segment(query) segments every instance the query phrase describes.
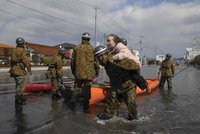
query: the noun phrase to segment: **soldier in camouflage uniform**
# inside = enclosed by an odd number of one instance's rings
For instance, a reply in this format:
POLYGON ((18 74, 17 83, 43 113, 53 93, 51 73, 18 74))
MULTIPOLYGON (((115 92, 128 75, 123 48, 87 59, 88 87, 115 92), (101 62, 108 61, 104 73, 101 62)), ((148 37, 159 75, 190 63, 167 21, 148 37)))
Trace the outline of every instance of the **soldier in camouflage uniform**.
POLYGON ((171 59, 171 54, 167 53, 169 54, 166 54, 166 58, 165 59, 161 64, 158 74, 159 76, 161 72, 161 77, 159 86, 162 90, 163 89, 166 79, 168 84, 168 89, 172 89, 172 82, 171 82, 173 75, 174 77, 175 70, 174 65, 171 59))
POLYGON ((61 59, 63 59, 65 54, 65 50, 64 48, 60 48, 58 51, 58 54, 53 56, 52 59, 51 64, 50 64, 47 72, 47 76, 49 75, 51 79, 51 83, 53 88, 52 89, 52 99, 55 99, 56 100, 61 98, 61 96, 58 91, 59 90, 59 86, 61 82, 61 80, 63 77, 63 72, 62 68, 63 64, 63 60, 61 59))
POLYGON ((28 70, 30 76, 32 74, 31 69, 30 61, 29 60, 27 56, 24 47, 25 49, 25 40, 22 38, 20 37, 16 39, 16 44, 17 44, 16 48, 12 51, 10 63, 11 63, 11 67, 9 71, 11 75, 12 78, 13 76, 16 83, 16 90, 15 103, 18 104, 25 104, 26 98, 25 100, 25 96, 23 96, 23 93, 25 89, 25 83, 27 72, 28 70), (27 71, 26 70, 27 68, 27 71))
MULTIPOLYGON (((110 60, 111 61, 119 61, 125 59, 131 59, 134 65, 136 66, 132 66, 131 78, 135 84, 139 86, 142 90, 146 89, 147 94, 150 94, 150 92, 147 81, 146 81, 142 75, 140 75, 140 71, 141 65, 139 59, 134 55, 131 52, 126 45, 127 45, 127 43, 126 39, 120 39, 117 35, 113 34, 109 34, 107 37, 107 45, 108 49, 112 52, 113 56, 110 60)), ((126 62, 125 63, 126 65, 126 62)))
POLYGON ((132 81, 130 77, 130 71, 129 69, 134 67, 129 67, 135 65, 131 59, 126 59, 116 62, 111 62, 110 59, 111 59, 113 55, 111 53, 107 53, 107 51, 105 47, 103 46, 99 46, 95 48, 95 57, 97 57, 99 61, 99 62, 105 69, 110 79, 111 88, 108 92, 108 98, 106 103, 106 107, 103 113, 98 115, 99 118, 102 119, 108 119, 113 117, 116 112, 117 112, 120 105, 120 99, 123 99, 125 102, 127 106, 128 110, 128 120, 136 119, 137 118, 136 97, 136 86, 132 81), (126 63, 128 64, 123 64, 126 63))
POLYGON ((70 101, 73 103, 77 101, 78 97, 83 96, 83 109, 84 111, 88 111, 89 107, 89 101, 91 97, 91 87, 92 81, 95 77, 98 70, 98 68, 95 68, 95 64, 96 64, 93 53, 93 48, 90 44, 89 42, 90 40, 90 34, 86 32, 82 34, 82 43, 74 48, 74 50, 72 54, 71 63, 71 69, 73 74, 75 78, 75 84, 73 94, 70 101))

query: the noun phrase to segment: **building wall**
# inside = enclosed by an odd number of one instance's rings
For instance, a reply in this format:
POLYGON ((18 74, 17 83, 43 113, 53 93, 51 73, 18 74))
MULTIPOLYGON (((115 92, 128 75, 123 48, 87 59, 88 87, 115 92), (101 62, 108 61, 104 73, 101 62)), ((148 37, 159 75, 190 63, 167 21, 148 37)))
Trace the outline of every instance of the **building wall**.
POLYGON ((162 62, 165 58, 165 56, 163 55, 156 55, 156 61, 158 61, 162 62))
POLYGON ((186 60, 190 61, 194 59, 196 57, 194 56, 200 55, 200 48, 192 47, 194 48, 186 48, 186 57, 185 55, 186 60))

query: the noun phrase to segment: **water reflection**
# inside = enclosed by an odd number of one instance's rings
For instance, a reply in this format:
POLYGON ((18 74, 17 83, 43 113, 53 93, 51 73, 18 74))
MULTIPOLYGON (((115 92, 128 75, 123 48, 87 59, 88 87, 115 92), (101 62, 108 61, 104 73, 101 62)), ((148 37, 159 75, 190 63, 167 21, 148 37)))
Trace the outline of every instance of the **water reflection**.
POLYGON ((172 92, 174 91, 172 90, 159 89, 161 97, 163 97, 161 99, 161 103, 163 103, 165 107, 165 110, 170 110, 171 111, 175 109, 176 102, 175 104, 176 95, 172 92))
POLYGON ((15 134, 24 134, 27 130, 27 125, 26 116, 23 112, 23 106, 21 105, 15 105, 15 124, 14 122, 16 129, 17 127, 16 132, 13 133, 15 134))

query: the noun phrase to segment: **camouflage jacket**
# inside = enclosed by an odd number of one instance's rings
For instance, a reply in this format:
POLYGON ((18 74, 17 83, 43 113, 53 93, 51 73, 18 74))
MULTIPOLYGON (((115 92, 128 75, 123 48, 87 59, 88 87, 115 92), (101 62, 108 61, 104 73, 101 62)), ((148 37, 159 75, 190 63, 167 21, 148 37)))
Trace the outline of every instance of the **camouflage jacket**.
POLYGON ((25 51, 24 48, 16 47, 18 48, 16 48, 12 51, 10 63, 11 63, 11 67, 9 71, 11 74, 12 75, 22 76, 27 74, 26 68, 29 71, 27 72, 31 72, 31 67, 29 59, 27 56, 25 51))
POLYGON ((166 77, 172 77, 174 75, 175 71, 174 65, 171 59, 167 60, 166 58, 161 64, 159 71, 161 72, 161 76, 166 77))
POLYGON ((63 62, 61 57, 58 53, 57 55, 54 55, 51 60, 51 63, 49 64, 49 68, 47 72, 47 74, 49 70, 50 75, 49 73, 50 77, 57 78, 62 78, 63 76, 63 69, 62 71, 63 62))
POLYGON ((96 77, 94 76, 97 75, 99 67, 95 61, 94 55, 93 52, 93 47, 88 43, 82 43, 74 48, 74 50, 72 54, 71 63, 71 68, 72 72, 76 79, 92 80, 96 77))
POLYGON ((112 55, 108 54, 108 56, 106 60, 101 63, 105 68, 106 72, 108 75, 110 79, 110 83, 112 88, 112 90, 116 90, 118 93, 122 93, 129 90, 135 86, 135 84, 131 81, 130 74, 129 65, 131 65, 132 60, 124 60, 126 59, 116 62, 118 63, 114 62, 110 62, 110 60, 112 57, 112 55), (126 64, 127 65, 128 65, 127 67, 123 64, 126 62, 131 62, 126 64), (126 69, 127 68, 129 69, 126 69))
POLYGON ((42 63, 46 66, 49 66, 51 63, 51 59, 52 61, 51 57, 45 56, 41 58, 42 63))
POLYGON ((136 63, 133 59, 125 58, 125 59, 118 61, 114 61, 113 64, 115 64, 115 65, 125 69, 128 70, 140 70, 140 64, 136 63))

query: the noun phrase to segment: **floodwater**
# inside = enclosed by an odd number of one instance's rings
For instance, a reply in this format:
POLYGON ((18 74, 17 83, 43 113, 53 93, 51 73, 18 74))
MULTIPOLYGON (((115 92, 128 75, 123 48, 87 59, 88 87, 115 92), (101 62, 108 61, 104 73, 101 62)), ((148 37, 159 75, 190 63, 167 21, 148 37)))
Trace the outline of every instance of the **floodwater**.
MULTIPOLYGON (((51 97, 49 93, 40 93, 27 95, 27 104, 23 106, 15 106, 14 101, 15 91, 14 87, 15 87, 14 81, 10 78, 8 73, 0 73, 0 134, 8 134, 12 133, 21 134, 25 133, 38 134, 50 133, 51 134, 105 134, 199 134, 200 132, 200 70, 193 67, 189 67, 177 75, 173 78, 173 89, 171 92, 167 90, 167 84, 163 92, 156 88, 150 95, 137 96, 138 119, 131 121, 126 120, 127 114, 126 105, 122 103, 119 115, 109 120, 100 120, 95 116, 104 110, 104 104, 102 103, 92 106, 89 113, 84 113, 82 109, 82 104, 78 103, 75 110, 71 110, 62 99, 57 101, 51 100, 51 97)), ((147 78, 153 78, 157 77, 158 67, 152 66, 144 66, 141 73, 147 78)), ((45 81, 44 71, 35 71, 28 81, 30 82, 41 81, 45 81)), ((103 81, 107 78, 103 70, 102 70, 99 79, 103 81)), ((183 70, 185 66, 176 67, 176 72, 183 70)), ((70 70, 65 71, 68 77, 72 77, 70 70)))

